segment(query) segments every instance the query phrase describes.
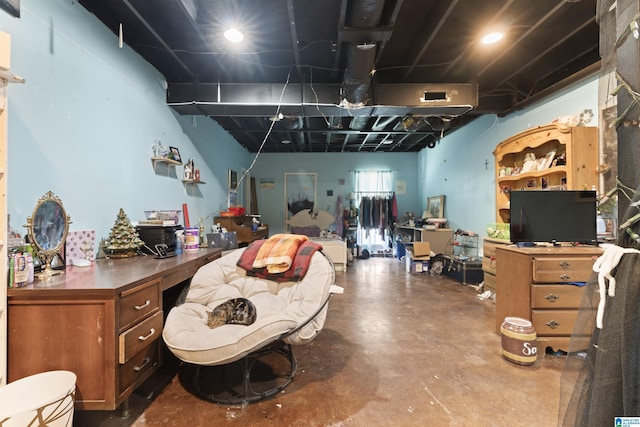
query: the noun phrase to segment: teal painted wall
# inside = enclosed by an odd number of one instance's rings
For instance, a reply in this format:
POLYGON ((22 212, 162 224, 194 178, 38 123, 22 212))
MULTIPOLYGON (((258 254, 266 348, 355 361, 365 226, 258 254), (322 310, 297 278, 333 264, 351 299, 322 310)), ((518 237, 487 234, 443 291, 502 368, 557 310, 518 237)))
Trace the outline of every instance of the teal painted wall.
MULTIPOLYGON (((25 85, 12 84, 9 89, 9 128, 8 205, 12 227, 21 231, 38 198, 50 190, 61 198, 73 222, 71 230, 95 228, 99 237, 106 237, 121 206, 133 220, 142 219, 144 209, 178 209, 186 202, 189 207, 191 222, 226 209, 227 172, 230 168, 240 172, 251 164, 254 156, 237 144, 230 135, 209 119, 177 116, 165 103, 164 78, 125 45, 123 49, 118 48, 117 37, 73 0, 22 0, 20 20, 0 12, 0 29, 12 35, 12 71, 28 79, 25 85), (151 167, 151 148, 155 140, 178 147, 184 159, 193 157, 206 184, 185 187, 181 181, 182 167, 151 167)), ((375 153, 261 154, 250 174, 256 179, 259 210, 274 233, 284 229, 284 172, 317 172, 317 207, 334 211, 338 195, 347 206, 348 195, 353 189, 353 170, 395 170, 395 180, 405 182, 407 193, 398 195, 399 212, 423 212, 428 196, 445 194, 445 213, 453 228, 464 228, 484 234, 484 224, 494 221, 494 171, 492 151, 499 142, 529 127, 547 124, 559 116, 577 114, 588 107, 596 114, 593 124, 597 125, 597 81, 596 76, 550 99, 503 118, 492 116, 481 117, 468 126, 445 137, 436 148, 414 153, 391 154, 375 153), (275 189, 261 189, 261 179, 273 179, 275 189)))
POLYGON ((25 84, 14 84, 9 87, 8 209, 11 216, 10 226, 21 232, 38 199, 49 190, 60 197, 73 222, 71 230, 96 229, 98 238, 107 236, 121 207, 133 221, 144 218, 144 209, 179 209, 187 202, 192 226, 200 218, 226 208, 227 170, 248 167, 251 155, 217 124, 208 119, 177 116, 165 103, 164 80, 160 73, 126 46, 118 48, 118 38, 74 0, 22 0, 20 20, 0 12, 0 29, 12 35, 12 72, 27 79, 25 84), (183 168, 160 165, 154 169, 150 159, 155 139, 178 148, 184 160, 192 158, 201 171, 201 179, 207 183, 196 186, 182 184, 183 168))
POLYGON ((434 149, 424 149, 419 154, 419 198, 425 207, 427 197, 441 194, 445 194, 445 215, 448 219, 450 228, 469 230, 486 237, 486 224, 495 222, 495 168, 493 151, 500 142, 529 128, 549 124, 559 117, 579 114, 586 109, 592 110, 594 117, 589 125, 598 127, 598 80, 596 75, 559 93, 554 97, 502 118, 494 115, 482 116, 467 126, 444 137, 434 149))
POLYGON ((258 206, 264 222, 269 224, 271 233, 284 232, 285 210, 284 187, 284 173, 289 172, 317 173, 317 198, 316 207, 334 213, 338 196, 341 196, 343 206, 349 206, 349 193, 355 190, 354 170, 394 170, 394 185, 399 181, 406 182, 406 194, 397 194, 398 213, 415 212, 421 208, 418 196, 418 153, 408 153, 387 154, 383 153, 318 153, 276 154, 267 153, 259 156, 251 174, 256 179, 258 206), (274 181, 275 189, 263 189, 260 184, 263 179, 274 181), (327 190, 333 190, 333 196, 327 196, 327 190), (344 185, 340 184, 340 180, 344 180, 344 185))

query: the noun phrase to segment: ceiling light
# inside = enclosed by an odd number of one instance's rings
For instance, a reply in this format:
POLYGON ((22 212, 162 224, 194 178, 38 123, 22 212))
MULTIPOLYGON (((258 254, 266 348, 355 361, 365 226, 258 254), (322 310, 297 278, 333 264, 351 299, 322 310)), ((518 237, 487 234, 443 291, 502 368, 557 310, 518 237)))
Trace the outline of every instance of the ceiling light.
POLYGON ((234 43, 237 43, 241 42, 244 38, 244 36, 242 32, 235 28, 230 28, 224 32, 224 36, 230 41, 234 43))
POLYGON ((482 43, 486 45, 492 44, 496 43, 502 39, 504 35, 502 32, 494 32, 486 35, 481 39, 482 43))
POLYGON ((292 142, 289 140, 285 139, 280 142, 283 144, 289 144, 292 142))

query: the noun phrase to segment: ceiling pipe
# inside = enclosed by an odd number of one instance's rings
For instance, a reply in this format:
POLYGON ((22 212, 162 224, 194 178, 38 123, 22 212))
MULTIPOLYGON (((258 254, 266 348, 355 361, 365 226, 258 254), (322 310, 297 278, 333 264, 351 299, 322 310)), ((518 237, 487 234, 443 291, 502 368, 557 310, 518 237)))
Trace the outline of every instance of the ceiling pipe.
MULTIPOLYGON (((377 43, 373 40, 363 40, 359 43, 349 43, 347 51, 347 61, 342 86, 344 93, 344 98, 350 104, 359 104, 365 102, 370 83, 375 62, 377 43)), ((351 5, 350 12, 347 18, 346 26, 356 28, 372 28, 380 25, 385 0, 354 0, 351 5)))

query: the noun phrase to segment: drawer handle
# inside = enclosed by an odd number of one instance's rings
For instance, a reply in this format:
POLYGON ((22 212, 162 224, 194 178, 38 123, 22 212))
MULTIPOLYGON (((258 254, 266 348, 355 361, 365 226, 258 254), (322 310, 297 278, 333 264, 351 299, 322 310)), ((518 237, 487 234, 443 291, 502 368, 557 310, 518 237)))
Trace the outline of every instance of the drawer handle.
POLYGON ((568 263, 570 262, 564 261, 559 264, 562 267, 568 267, 572 264, 568 263))
POLYGON ((138 339, 140 341, 145 341, 151 337, 155 334, 155 329, 153 328, 151 328, 149 334, 145 336, 139 336, 138 339))
POLYGON ((555 329, 560 326, 560 323, 554 320, 550 320, 552 321, 546 322, 546 325, 552 329, 555 329))
POLYGON ((150 300, 146 300, 146 302, 142 305, 135 306, 134 308, 139 311, 147 307, 151 304, 151 302, 150 300))
POLYGON ((564 281, 569 280, 570 278, 570 276, 566 274, 563 274, 559 277, 564 281))
POLYGON ((552 293, 547 295, 546 294, 545 299, 546 299, 550 302, 554 302, 560 298, 556 295, 552 293))
POLYGON ((139 372, 145 368, 151 361, 151 358, 149 357, 145 357, 141 365, 140 366, 136 366, 132 369, 136 372, 139 372))

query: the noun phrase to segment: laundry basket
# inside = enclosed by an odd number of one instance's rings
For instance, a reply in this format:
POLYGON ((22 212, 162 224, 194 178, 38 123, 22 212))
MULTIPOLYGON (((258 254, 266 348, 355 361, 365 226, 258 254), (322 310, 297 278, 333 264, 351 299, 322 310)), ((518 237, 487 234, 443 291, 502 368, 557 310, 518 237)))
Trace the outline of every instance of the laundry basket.
POLYGON ((0 426, 5 427, 41 426, 56 427, 71 427, 73 423, 75 389, 76 385, 76 376, 73 372, 58 370, 60 371, 50 371, 32 375, 12 382, 0 388, 0 426))

